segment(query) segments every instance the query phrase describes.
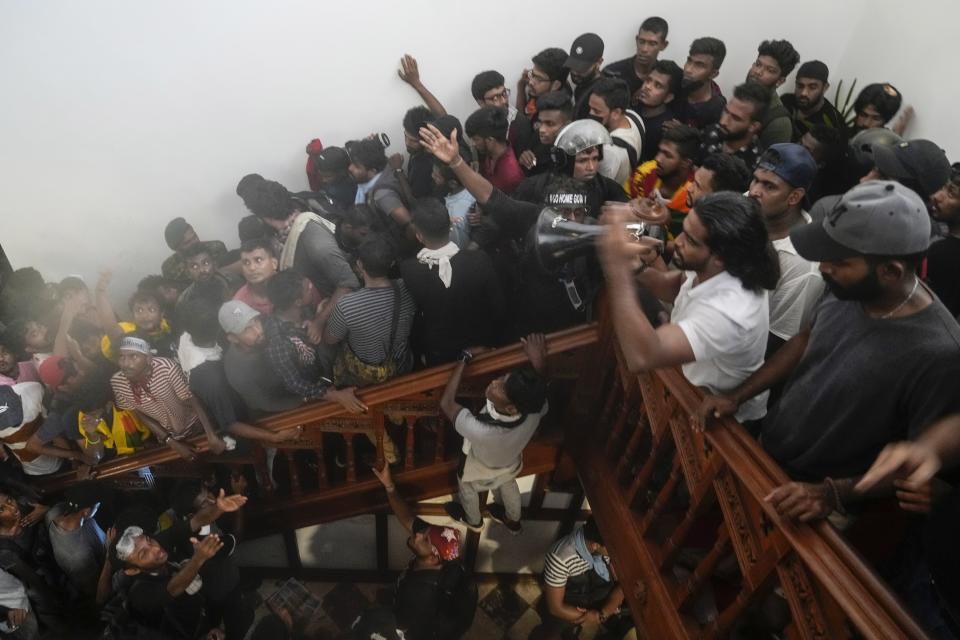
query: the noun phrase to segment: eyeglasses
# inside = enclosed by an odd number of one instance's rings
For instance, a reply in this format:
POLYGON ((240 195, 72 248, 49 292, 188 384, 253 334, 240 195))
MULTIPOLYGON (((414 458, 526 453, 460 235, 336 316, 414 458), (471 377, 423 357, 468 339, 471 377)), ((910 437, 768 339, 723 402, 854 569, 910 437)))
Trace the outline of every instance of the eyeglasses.
POLYGON ((550 78, 545 76, 540 75, 533 73, 529 73, 529 80, 532 82, 542 83, 546 83, 550 81, 550 78))

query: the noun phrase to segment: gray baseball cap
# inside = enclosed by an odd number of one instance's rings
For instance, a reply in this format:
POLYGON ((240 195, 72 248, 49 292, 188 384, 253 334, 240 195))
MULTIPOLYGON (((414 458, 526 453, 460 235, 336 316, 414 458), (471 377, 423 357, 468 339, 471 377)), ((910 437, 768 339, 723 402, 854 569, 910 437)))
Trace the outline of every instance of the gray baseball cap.
POLYGON ((790 238, 797 252, 806 259, 819 262, 840 260, 863 255, 902 256, 922 253, 928 248, 930 237, 930 221, 925 204, 914 191, 894 181, 870 181, 855 186, 837 200, 831 210, 827 211, 822 219, 794 229, 790 232, 790 238))
POLYGON ((261 314, 245 303, 238 300, 231 300, 224 303, 221 307, 218 313, 218 319, 222 329, 229 334, 239 334, 244 331, 252 320, 261 314))

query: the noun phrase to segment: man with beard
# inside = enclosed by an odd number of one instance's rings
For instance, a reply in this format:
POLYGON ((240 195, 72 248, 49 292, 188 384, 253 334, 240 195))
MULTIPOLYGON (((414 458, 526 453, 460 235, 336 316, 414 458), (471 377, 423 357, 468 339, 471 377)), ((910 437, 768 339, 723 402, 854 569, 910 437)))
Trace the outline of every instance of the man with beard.
POLYGON ((541 51, 531 59, 532 65, 531 69, 524 69, 518 81, 516 108, 523 111, 534 123, 538 116, 537 100, 542 96, 548 93, 558 91, 566 95, 567 101, 571 99, 572 91, 567 81, 569 70, 564 66, 568 56, 566 51, 555 46, 541 51))
POLYGON ((674 114, 671 108, 680 92, 683 75, 682 69, 672 60, 658 60, 647 76, 639 92, 640 114, 643 120, 644 128, 643 142, 639 160, 643 162, 650 160, 657 154, 665 123, 673 119, 674 114))
POLYGON ((737 193, 743 193, 748 190, 751 180, 751 172, 739 158, 723 153, 708 155, 695 170, 687 188, 687 207, 692 208, 705 195, 721 191, 731 191, 737 193))
POLYGON ((791 142, 793 127, 789 113, 780 100, 777 90, 783 83, 799 62, 800 57, 789 41, 784 40, 768 40, 761 43, 758 49, 758 56, 747 75, 746 82, 759 84, 770 91, 770 102, 758 134, 761 147, 766 148, 773 144, 791 142))
MULTIPOLYGON (((679 269, 670 271, 647 267, 659 259, 660 242, 646 236, 636 243, 622 225, 632 220, 623 206, 606 207, 603 215, 609 231, 599 240, 600 254, 606 279, 614 327, 627 365, 632 372, 682 365, 683 375, 693 384, 720 394, 735 388, 762 366, 769 325, 768 291, 774 288, 779 277, 779 263, 754 202, 739 194, 724 192, 704 196, 683 220, 683 232, 676 238, 673 262, 679 269), (662 301, 673 305, 669 322, 654 328, 641 309, 635 290, 637 283, 662 301), (634 273, 637 257, 640 261, 640 273, 634 273)), ((760 420, 766 412, 766 395, 759 395, 737 409, 738 420, 760 420)))
POLYGON ((789 235, 800 256, 818 263, 830 292, 816 309, 812 324, 786 343, 772 358, 740 385, 723 395, 705 397, 700 409, 700 419, 733 415, 742 403, 781 381, 788 381, 779 402, 773 406, 760 431, 760 443, 794 481, 777 489, 766 498, 780 515, 805 521, 823 518, 835 511, 842 513, 860 497, 852 487, 888 443, 915 438, 938 419, 960 409, 955 383, 960 372, 960 328, 947 309, 919 279, 918 270, 929 244, 930 222, 924 201, 904 186, 890 181, 873 181, 851 188, 821 221, 794 228, 789 235))
POLYGON ((603 76, 600 70, 603 60, 604 43, 599 35, 592 33, 585 33, 575 39, 572 45, 564 67, 570 69, 570 78, 575 86, 573 97, 574 101, 574 119, 578 120, 589 117, 590 108, 588 100, 592 91, 593 84, 603 76))
POLYGON ((627 85, 622 80, 611 78, 600 78, 593 86, 588 101, 590 110, 589 118, 601 123, 610 133, 612 145, 606 146, 600 168, 600 173, 622 184, 629 176, 632 170, 638 163, 644 132, 644 123, 636 112, 629 109, 629 95, 627 85))
POLYGON ((718 122, 726 102, 715 81, 726 55, 726 50, 724 42, 714 37, 701 37, 693 41, 690 47, 687 59, 683 67, 682 98, 676 101, 674 111, 679 122, 701 130, 718 122))
POLYGON ((664 204, 669 209, 683 215, 689 212, 687 192, 700 147, 700 137, 697 131, 685 125, 677 125, 665 131, 655 158, 640 165, 625 185, 630 198, 647 198, 664 204))
POLYGON ((826 92, 830 86, 828 79, 829 70, 823 62, 815 60, 806 62, 799 67, 795 81, 795 93, 781 96, 781 102, 788 112, 793 123, 793 141, 797 142, 815 126, 825 126, 845 132, 846 124, 841 114, 825 97, 826 92))
POLYGON ((770 103, 770 91, 758 83, 745 83, 735 87, 733 97, 724 107, 719 123, 706 129, 703 135, 703 154, 727 153, 742 159, 749 169, 753 167, 760 153, 757 136, 761 129, 765 115, 770 103))
POLYGON ((477 152, 480 168, 480 173, 498 188, 508 194, 513 193, 524 177, 513 148, 507 140, 508 124, 505 108, 486 106, 472 113, 467 119, 464 125, 465 133, 471 140, 477 152))
POLYGON ((603 70, 604 74, 621 79, 628 85, 631 106, 639 104, 639 92, 644 82, 658 60, 658 54, 667 48, 668 22, 660 17, 649 17, 642 22, 636 36, 636 54, 631 57, 611 63, 603 70))

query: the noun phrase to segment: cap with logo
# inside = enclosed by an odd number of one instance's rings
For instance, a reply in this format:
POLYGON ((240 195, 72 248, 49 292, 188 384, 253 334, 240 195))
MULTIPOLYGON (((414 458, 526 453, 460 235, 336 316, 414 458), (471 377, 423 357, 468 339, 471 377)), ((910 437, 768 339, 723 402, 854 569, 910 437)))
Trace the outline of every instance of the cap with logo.
POLYGON ((563 66, 581 74, 585 73, 602 58, 604 50, 604 44, 600 36, 594 33, 586 33, 577 37, 572 44, 569 54, 563 66))
POLYGON ((794 229, 790 232, 790 238, 799 255, 808 260, 817 262, 834 261, 865 255, 903 256, 921 253, 928 248, 930 236, 930 220, 925 204, 915 192, 901 184, 892 181, 876 180, 857 185, 840 197, 822 219, 794 229))
POLYGON ((761 156, 757 165, 758 169, 769 170, 795 188, 809 189, 817 173, 817 163, 807 149, 801 145, 792 143, 778 143, 770 146, 761 156))
POLYGON ((224 303, 221 307, 218 313, 218 319, 222 329, 229 334, 240 334, 246 329, 251 321, 261 314, 245 303, 238 300, 231 300, 224 303))
POLYGON ((951 166, 944 151, 932 141, 922 139, 900 142, 890 146, 877 146, 873 148, 873 156, 876 167, 885 177, 896 180, 916 191, 922 198, 927 199, 946 184, 950 177, 951 166))

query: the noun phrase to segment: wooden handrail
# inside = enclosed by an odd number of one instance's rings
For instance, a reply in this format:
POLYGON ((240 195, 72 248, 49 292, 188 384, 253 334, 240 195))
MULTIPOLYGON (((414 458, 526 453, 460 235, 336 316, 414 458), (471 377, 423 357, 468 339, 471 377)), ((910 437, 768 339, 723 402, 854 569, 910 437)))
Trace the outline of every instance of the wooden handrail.
MULTIPOLYGON (((456 364, 450 363, 403 376, 387 382, 358 390, 358 397, 372 409, 380 405, 442 387, 449 378, 456 364)), ((304 425, 306 429, 325 419, 352 415, 336 402, 317 401, 285 412, 272 415, 258 421, 257 425, 276 431, 280 431, 304 425)), ((124 475, 146 467, 179 461, 179 456, 168 447, 157 447, 126 456, 119 457, 96 467, 96 478, 103 479, 124 475)), ((477 355, 466 369, 465 378, 481 376, 515 367, 527 361, 521 344, 517 343, 477 355)), ((547 350, 550 355, 590 346, 598 340, 598 326, 593 323, 549 334, 547 341, 547 350)), ((71 470, 36 480, 36 486, 46 490, 63 487, 77 481, 76 471, 71 470)), ((190 441, 201 452, 207 451, 207 440, 201 436, 190 441)))
POLYGON ((792 614, 787 637, 849 637, 844 619, 864 637, 877 639, 926 638, 925 634, 885 584, 827 520, 808 525, 781 518, 763 498, 790 479, 740 423, 727 418, 700 435, 691 427, 703 395, 675 368, 638 375, 627 374, 616 342, 606 330, 600 352, 590 359, 597 369, 584 375, 585 382, 612 380, 614 384, 599 390, 568 428, 566 450, 572 454, 638 625, 646 630, 640 637, 713 638, 725 636, 750 602, 766 596, 772 584, 780 583, 792 614), (742 578, 741 593, 710 623, 698 624, 685 608, 694 594, 709 587, 710 577, 723 557, 736 558, 742 578), (686 580, 673 577, 673 563, 691 532, 715 534, 709 551, 686 580), (586 419, 600 428, 583 436, 586 419), (719 526, 712 518, 719 508, 722 515, 719 526), (675 491, 686 483, 685 500, 675 491))

